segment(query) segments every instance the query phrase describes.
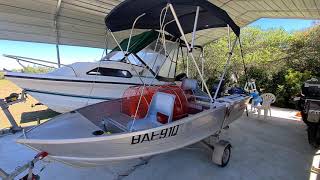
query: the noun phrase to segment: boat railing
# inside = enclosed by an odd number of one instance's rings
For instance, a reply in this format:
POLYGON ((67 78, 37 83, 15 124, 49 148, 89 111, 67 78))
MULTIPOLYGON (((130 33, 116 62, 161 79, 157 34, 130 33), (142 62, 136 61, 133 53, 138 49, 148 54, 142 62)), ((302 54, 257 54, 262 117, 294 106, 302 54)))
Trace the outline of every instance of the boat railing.
POLYGON ((69 65, 63 64, 60 63, 60 64, 53 62, 47 61, 45 60, 32 58, 20 56, 12 55, 3 54, 3 56, 11 59, 15 59, 19 64, 20 65, 25 69, 25 66, 21 64, 21 62, 19 61, 30 63, 41 66, 51 68, 58 69, 57 67, 44 64, 43 63, 51 64, 56 65, 64 66, 70 68, 73 72, 76 78, 77 76, 77 74, 73 67, 69 65))

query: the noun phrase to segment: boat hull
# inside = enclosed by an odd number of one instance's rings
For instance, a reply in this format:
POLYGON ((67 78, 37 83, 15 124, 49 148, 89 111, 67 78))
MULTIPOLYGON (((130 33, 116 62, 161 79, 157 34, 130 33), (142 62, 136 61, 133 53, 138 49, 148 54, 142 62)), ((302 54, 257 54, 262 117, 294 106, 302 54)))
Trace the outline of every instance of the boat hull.
MULTIPOLYGON (((20 137, 17 142, 25 145, 37 151, 44 151, 48 152, 51 158, 73 166, 93 166, 104 165, 111 161, 116 161, 149 156, 170 151, 184 147, 202 140, 216 133, 233 121, 241 116, 245 108, 246 99, 245 98, 235 103, 241 106, 229 106, 223 103, 216 107, 182 119, 169 124, 154 128, 137 132, 123 133, 98 137, 94 137, 70 139, 50 139, 51 136, 47 135, 47 138, 41 139, 36 139, 36 136, 41 137, 45 137, 46 135, 41 135, 36 129, 42 126, 48 130, 53 128, 58 129, 57 124, 62 123, 64 128, 67 126, 65 118, 55 119, 41 125, 30 131, 30 136, 26 133, 27 139, 20 137), (230 116, 230 111, 237 116, 230 116)), ((82 129, 81 133, 85 133, 88 128, 88 135, 95 129, 85 122, 82 129)), ((80 118, 72 118, 80 125, 80 118)), ((75 124, 70 117, 68 123, 75 124)), ((63 136, 62 131, 58 136, 63 136)), ((65 128, 64 132, 69 131, 65 128)))
POLYGON ((18 139, 17 142, 28 146, 37 151, 45 151, 49 153, 51 158, 74 166, 93 166, 104 165, 110 161, 114 161, 137 158, 147 156, 153 155, 170 151, 195 143, 213 134, 219 130, 222 124, 224 116, 225 108, 223 107, 200 115, 194 115, 198 117, 191 117, 182 121, 144 131, 134 132, 132 133, 90 138, 55 140, 46 140, 18 139))
MULTIPOLYGON (((63 113, 71 111, 82 107, 100 102, 114 99, 121 98, 125 90, 129 88, 130 86, 141 85, 141 82, 137 81, 135 78, 130 80, 124 78, 120 79, 121 78, 114 79, 108 81, 94 78, 94 79, 79 78, 73 77, 68 77, 41 75, 32 75, 21 73, 11 73, 6 73, 5 77, 23 89, 29 94, 40 102, 56 112, 63 113)), ((155 79, 154 84, 163 84, 166 82, 160 82, 155 79)), ((150 78, 146 79, 149 80, 150 78)))

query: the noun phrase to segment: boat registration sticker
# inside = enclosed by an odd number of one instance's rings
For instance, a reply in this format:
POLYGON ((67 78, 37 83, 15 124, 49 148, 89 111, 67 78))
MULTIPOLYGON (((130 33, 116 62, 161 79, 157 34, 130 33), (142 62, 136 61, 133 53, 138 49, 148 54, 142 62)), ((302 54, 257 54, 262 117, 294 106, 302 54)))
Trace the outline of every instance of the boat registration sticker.
POLYGON ((180 125, 176 125, 171 127, 163 129, 162 130, 149 133, 142 134, 134 136, 132 138, 131 144, 136 144, 148 142, 161 139, 170 137, 175 136, 178 134, 179 128, 180 125))

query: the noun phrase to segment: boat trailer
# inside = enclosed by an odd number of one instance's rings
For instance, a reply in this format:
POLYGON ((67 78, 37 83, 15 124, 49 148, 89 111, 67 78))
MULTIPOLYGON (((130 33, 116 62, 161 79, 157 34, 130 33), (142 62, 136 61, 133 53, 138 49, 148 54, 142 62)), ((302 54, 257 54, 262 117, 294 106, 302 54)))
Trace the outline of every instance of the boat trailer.
MULTIPOLYGON (((0 109, 2 109, 9 122, 11 125, 11 127, 4 129, 0 130, 0 135, 13 134, 17 132, 19 132, 23 130, 23 128, 17 124, 14 118, 9 109, 9 106, 26 101, 27 97, 27 96, 24 90, 20 93, 12 93, 7 97, 4 98, 6 99, 0 99, 0 109)), ((21 180, 37 180, 41 178, 37 175, 33 174, 33 170, 35 163, 44 158, 49 154, 46 152, 40 152, 30 161, 22 166, 18 166, 13 172, 9 173, 5 172, 4 170, 0 168, 0 177, 4 180, 12 180, 19 175, 25 171, 28 170, 28 174, 21 178, 21 180)))
POLYGON ((4 180, 12 180, 20 174, 27 170, 28 170, 28 173, 23 177, 19 180, 39 180, 41 176, 33 174, 33 170, 35 163, 44 158, 49 154, 46 152, 40 152, 30 161, 22 166, 17 167, 16 170, 11 173, 10 174, 6 172, 2 169, 0 167, 0 178, 2 178, 4 180))
POLYGON ((4 98, 6 99, 0 99, 0 109, 2 109, 9 122, 11 125, 11 127, 1 130, 0 131, 0 135, 2 135, 11 133, 13 134, 17 132, 22 131, 23 128, 19 126, 18 125, 15 120, 13 116, 9 110, 9 106, 15 104, 23 102, 25 102, 27 98, 27 96, 24 90, 19 94, 17 93, 12 93, 7 97, 4 98))

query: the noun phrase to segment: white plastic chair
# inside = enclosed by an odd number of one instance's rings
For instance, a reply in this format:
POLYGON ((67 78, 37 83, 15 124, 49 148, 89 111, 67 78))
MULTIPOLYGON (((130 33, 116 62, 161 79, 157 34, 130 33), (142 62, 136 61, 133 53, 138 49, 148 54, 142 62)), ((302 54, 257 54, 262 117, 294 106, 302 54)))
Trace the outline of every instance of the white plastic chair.
POLYGON ((157 117, 157 113, 160 113, 167 116, 168 118, 168 122, 169 124, 172 120, 173 116, 173 112, 175 99, 175 95, 162 92, 158 92, 154 94, 152 99, 146 116, 142 119, 137 119, 129 122, 127 126, 128 130, 135 131, 152 128, 157 127, 163 125, 162 123, 158 122, 157 117))
POLYGON ((256 108, 258 111, 258 117, 260 117, 261 111, 263 108, 264 112, 264 117, 265 119, 268 115, 268 110, 270 113, 270 117, 271 115, 271 104, 275 102, 276 98, 272 93, 264 93, 266 94, 262 94, 261 97, 263 101, 261 105, 262 106, 257 106, 256 108))

